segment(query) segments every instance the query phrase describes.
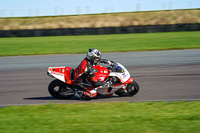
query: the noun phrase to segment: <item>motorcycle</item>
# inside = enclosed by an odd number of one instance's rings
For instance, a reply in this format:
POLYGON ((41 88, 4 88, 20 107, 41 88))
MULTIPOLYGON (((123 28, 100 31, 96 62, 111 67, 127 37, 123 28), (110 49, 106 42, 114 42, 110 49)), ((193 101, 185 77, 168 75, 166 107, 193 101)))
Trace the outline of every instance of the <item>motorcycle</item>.
MULTIPOLYGON (((110 82, 111 84, 109 87, 101 86, 94 88, 97 92, 97 96, 104 96, 108 94, 108 93, 112 95, 114 93, 119 96, 121 97, 128 96, 133 96, 138 93, 139 89, 139 87, 138 83, 131 78, 130 74, 126 68, 121 64, 116 62, 114 62, 112 66, 113 67, 104 67, 99 65, 93 66, 94 73, 97 78, 98 79, 103 82, 110 82)), ((48 87, 49 92, 54 98, 59 99, 69 99, 73 97, 73 96, 77 96, 80 97, 82 92, 81 88, 76 85, 73 79, 73 68, 64 66, 65 67, 49 67, 48 70, 47 75, 56 79, 51 82, 48 87)), ((91 86, 91 85, 87 79, 83 80, 83 85, 87 87, 91 86)))

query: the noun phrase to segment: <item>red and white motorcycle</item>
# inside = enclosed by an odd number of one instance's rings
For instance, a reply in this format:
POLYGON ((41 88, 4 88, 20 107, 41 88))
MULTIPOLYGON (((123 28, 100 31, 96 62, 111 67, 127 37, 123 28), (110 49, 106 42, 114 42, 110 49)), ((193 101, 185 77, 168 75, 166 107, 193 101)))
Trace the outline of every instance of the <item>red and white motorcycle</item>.
MULTIPOLYGON (((116 62, 114 62, 112 67, 106 67, 108 68, 98 65, 97 65, 93 67, 95 76, 101 81, 104 82, 109 82, 113 83, 108 87, 104 87, 100 86, 101 87, 94 88, 97 92, 98 96, 102 96, 107 95, 108 91, 112 96, 113 92, 119 96, 133 96, 138 93, 139 89, 139 87, 138 83, 131 78, 130 74, 126 68, 121 64, 116 62), (104 93, 107 92, 106 94, 104 93)), ((75 95, 79 97, 82 92, 82 90, 74 83, 73 78, 73 68, 67 67, 49 67, 48 70, 47 74, 48 76, 56 78, 56 79, 51 82, 48 87, 48 90, 51 95, 55 98, 60 99, 67 99, 71 98, 75 95)), ((83 82, 83 84, 87 87, 91 86, 91 85, 86 78, 83 82)))

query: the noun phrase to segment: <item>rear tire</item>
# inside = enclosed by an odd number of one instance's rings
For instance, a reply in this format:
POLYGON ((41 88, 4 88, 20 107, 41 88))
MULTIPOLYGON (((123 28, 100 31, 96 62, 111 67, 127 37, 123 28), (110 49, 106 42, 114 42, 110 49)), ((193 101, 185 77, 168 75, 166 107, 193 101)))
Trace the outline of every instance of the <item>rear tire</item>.
POLYGON ((72 90, 72 86, 65 83, 57 79, 55 80, 54 80, 49 84, 48 89, 49 92, 54 98, 59 99, 68 99, 72 98, 75 94, 73 88, 72 90), (69 93, 70 91, 70 95, 69 93))
POLYGON ((119 90, 114 93, 117 94, 117 95, 122 97, 123 96, 133 96, 137 94, 139 90, 139 86, 137 82, 135 81, 133 81, 127 85, 126 90, 127 91, 126 93, 123 89, 119 89, 119 90))

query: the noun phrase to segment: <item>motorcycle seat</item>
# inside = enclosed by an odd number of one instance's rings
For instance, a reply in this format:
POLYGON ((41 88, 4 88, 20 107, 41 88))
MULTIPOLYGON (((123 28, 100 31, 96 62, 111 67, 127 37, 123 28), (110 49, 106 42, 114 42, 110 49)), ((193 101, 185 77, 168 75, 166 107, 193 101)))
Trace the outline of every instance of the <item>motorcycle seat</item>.
POLYGON ((73 79, 73 75, 74 69, 69 67, 66 67, 65 76, 65 81, 66 83, 71 84, 73 79))
POLYGON ((69 80, 73 80, 73 75, 74 69, 70 69, 69 72, 69 80))

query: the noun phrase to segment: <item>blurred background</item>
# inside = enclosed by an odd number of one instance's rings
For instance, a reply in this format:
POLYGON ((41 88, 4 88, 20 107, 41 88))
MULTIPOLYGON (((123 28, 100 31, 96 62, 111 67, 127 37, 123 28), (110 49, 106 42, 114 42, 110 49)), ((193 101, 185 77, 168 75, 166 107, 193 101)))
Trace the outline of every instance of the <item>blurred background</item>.
MULTIPOLYGON (((66 103, 79 102, 75 100, 57 100, 52 98, 49 94, 47 88, 48 84, 52 81, 52 78, 47 77, 46 73, 48 66, 66 66, 74 68, 85 58, 85 54, 89 48, 96 48, 100 50, 105 58, 119 62, 126 66, 130 73, 139 84, 142 89, 135 97, 120 98, 122 101, 167 100, 200 99, 200 83, 199 85, 200 76, 200 0, 100 0, 30 0, 0 0, 0 98, 0 106, 4 105, 54 103, 66 103), (149 33, 147 34, 127 34, 129 33, 149 33), (112 35, 99 35, 101 34, 114 34, 112 35)), ((195 120, 199 114, 195 114, 185 120, 195 120)), ((119 97, 114 97, 112 101, 119 101, 119 97)), ((97 101, 110 101, 110 99, 100 99, 97 101)), ((10 126, 9 120, 5 122, 0 122, 10 126)), ((67 127, 64 125, 58 125, 54 127, 67 127)), ((13 124, 18 124, 15 119, 13 124)), ((166 131, 170 132, 167 125, 166 131)), ((196 129, 200 129, 197 123, 196 129)), ((131 116, 126 118, 132 118, 132 112, 131 116)), ((194 132, 185 130, 185 132, 194 132)), ((40 122, 37 127, 41 126, 40 122)), ((186 127, 184 122, 183 127, 186 127)), ((152 125, 146 127, 152 127, 152 125)))
POLYGON ((200 4, 200 0, 155 0, 151 1, 145 0, 108 0, 110 1, 103 0, 99 1, 87 0, 82 1, 82 0, 71 1, 67 0, 41 0, 30 1, 22 0, 8 0, 4 1, 0 1, 0 30, 13 30, 36 29, 45 29, 68 28, 76 28, 99 27, 115 27, 124 26, 147 25, 155 25, 189 23, 200 23, 200 9, 199 11, 200 4))
POLYGON ((37 0, 33 1, 19 0, 18 1, 14 0, 9 0, 5 1, 1 1, 0 4, 0 17, 25 17, 46 16, 71 15, 92 14, 106 13, 127 12, 149 11, 164 10, 185 9, 196 9, 200 7, 200 1, 198 0, 151 0, 153 1, 145 0, 122 0, 124 1, 118 0, 108 0, 110 1, 103 0, 99 1, 87 0, 82 1, 82 0, 71 1, 67 0, 56 0, 58 1, 50 0, 37 0))

